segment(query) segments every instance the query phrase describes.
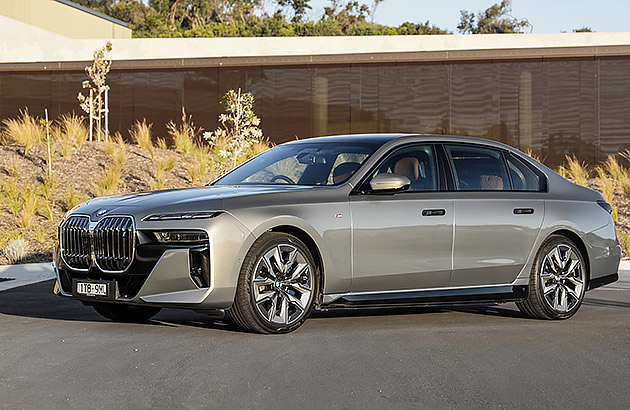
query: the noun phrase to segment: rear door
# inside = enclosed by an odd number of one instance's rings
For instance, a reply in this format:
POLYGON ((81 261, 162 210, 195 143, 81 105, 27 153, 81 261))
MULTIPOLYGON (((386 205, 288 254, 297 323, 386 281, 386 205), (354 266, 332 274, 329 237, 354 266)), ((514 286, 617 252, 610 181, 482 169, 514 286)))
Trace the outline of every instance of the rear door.
POLYGON ((453 201, 450 197, 450 193, 440 190, 441 182, 445 182, 445 176, 439 171, 435 146, 431 144, 416 144, 396 149, 386 157, 368 177, 373 177, 381 173, 394 173, 407 176, 412 182, 409 191, 393 194, 358 194, 349 196, 352 220, 353 254, 353 274, 351 290, 357 292, 421 289, 447 287, 450 281, 453 231, 453 201))
POLYGON ((444 144, 445 151, 456 191, 453 193, 455 218, 454 223, 453 270, 450 285, 454 287, 480 285, 505 284, 514 281, 526 263, 539 232, 544 214, 544 202, 542 197, 540 177, 528 166, 510 153, 481 145, 463 144, 444 144))

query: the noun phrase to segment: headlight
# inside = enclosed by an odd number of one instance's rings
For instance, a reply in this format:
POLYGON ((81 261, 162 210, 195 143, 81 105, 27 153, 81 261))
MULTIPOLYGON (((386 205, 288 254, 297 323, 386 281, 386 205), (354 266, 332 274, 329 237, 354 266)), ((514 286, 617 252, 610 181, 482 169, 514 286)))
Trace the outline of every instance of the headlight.
POLYGON ((217 216, 222 212, 218 211, 203 211, 199 212, 182 212, 174 213, 152 214, 147 216, 142 219, 144 221, 173 220, 200 219, 207 219, 212 218, 217 216))
POLYGON ((156 240, 161 243, 192 243, 207 242, 208 236, 206 232, 198 231, 153 231, 156 240))

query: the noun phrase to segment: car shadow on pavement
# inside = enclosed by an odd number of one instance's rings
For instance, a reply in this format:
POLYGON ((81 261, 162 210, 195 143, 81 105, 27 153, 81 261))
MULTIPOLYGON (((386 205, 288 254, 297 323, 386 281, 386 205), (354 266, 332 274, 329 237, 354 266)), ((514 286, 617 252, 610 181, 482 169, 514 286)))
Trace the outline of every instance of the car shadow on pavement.
MULTIPOLYGON (((0 292, 0 314, 15 316, 70 321, 105 322, 109 322, 90 307, 84 305, 79 301, 64 298, 53 294, 54 279, 0 292)), ((243 331, 230 318, 222 319, 213 318, 208 315, 188 310, 174 309, 164 309, 152 320, 143 323, 143 325, 172 327, 185 326, 239 332, 243 331)))

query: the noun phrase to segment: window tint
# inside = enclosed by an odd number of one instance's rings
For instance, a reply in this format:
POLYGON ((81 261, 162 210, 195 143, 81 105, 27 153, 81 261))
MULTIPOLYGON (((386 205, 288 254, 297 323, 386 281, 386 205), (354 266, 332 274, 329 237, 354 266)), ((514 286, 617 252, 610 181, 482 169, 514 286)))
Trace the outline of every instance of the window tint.
POLYGON ((460 145, 444 145, 453 171, 455 184, 457 190, 469 191, 490 190, 511 190, 510 183, 501 151, 486 148, 460 145))
POLYGON ((392 173, 406 176, 412 182, 409 191, 438 191, 438 186, 437 169, 433 146, 431 145, 415 145, 399 149, 390 154, 379 166, 371 177, 384 173, 392 173))
POLYGON ((506 155, 506 158, 514 190, 519 191, 538 191, 540 188, 538 176, 520 160, 510 155, 506 155))

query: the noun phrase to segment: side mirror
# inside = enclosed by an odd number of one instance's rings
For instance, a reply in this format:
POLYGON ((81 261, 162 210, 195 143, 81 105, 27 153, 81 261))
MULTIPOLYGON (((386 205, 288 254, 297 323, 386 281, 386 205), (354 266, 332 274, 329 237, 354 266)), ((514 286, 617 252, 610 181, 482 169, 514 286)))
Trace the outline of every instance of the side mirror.
POLYGON ((411 186, 411 182, 406 176, 395 174, 384 173, 376 176, 371 180, 368 185, 370 192, 388 193, 401 192, 406 190, 411 186))

